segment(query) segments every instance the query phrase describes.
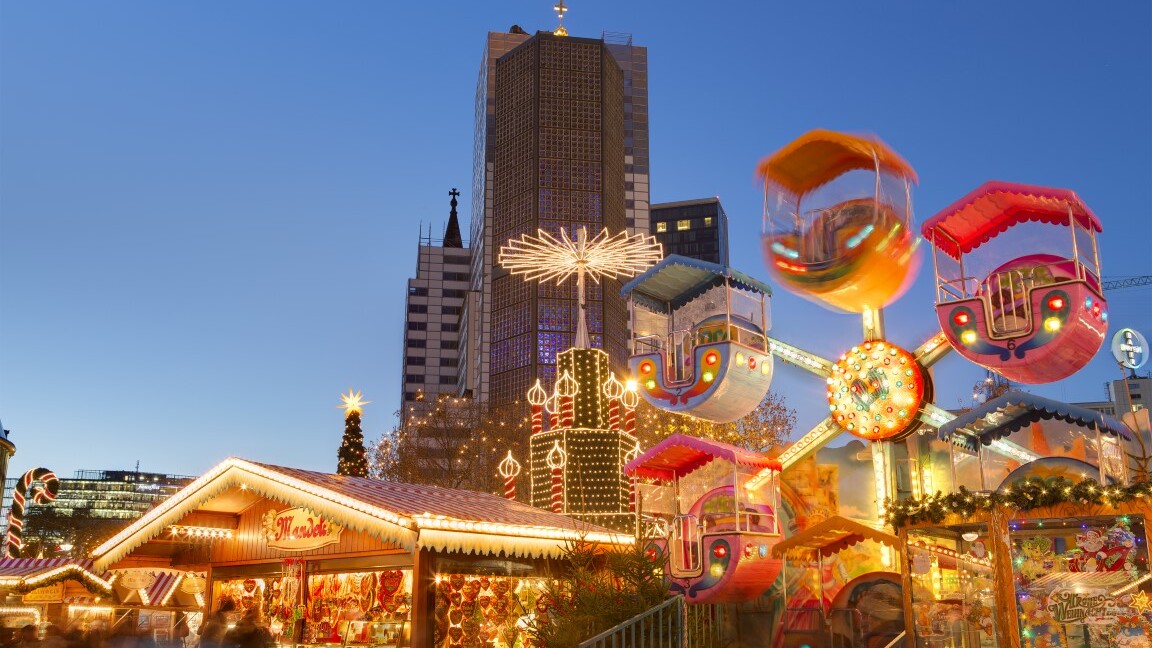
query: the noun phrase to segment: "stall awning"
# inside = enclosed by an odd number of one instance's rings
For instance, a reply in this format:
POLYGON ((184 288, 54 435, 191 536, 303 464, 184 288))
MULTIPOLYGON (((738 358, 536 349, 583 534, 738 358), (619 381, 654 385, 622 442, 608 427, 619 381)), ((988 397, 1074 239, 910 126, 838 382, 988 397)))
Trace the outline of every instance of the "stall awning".
POLYGON ((832 516, 808 528, 773 546, 773 555, 782 557, 790 552, 814 555, 818 552, 820 556, 828 557, 863 541, 870 540, 895 548, 899 545, 898 537, 865 523, 840 516, 832 516))
POLYGON ((722 459, 735 464, 760 469, 781 470, 780 463, 761 454, 721 442, 703 439, 680 434, 673 434, 626 464, 624 470, 626 474, 644 478, 666 480, 681 477, 705 465, 715 459, 722 459))
POLYGON ((561 556, 563 543, 583 537, 592 543, 630 544, 631 538, 582 521, 486 493, 336 475, 229 458, 184 488, 93 551, 97 568, 107 568, 137 547, 166 532, 169 527, 215 498, 235 500, 237 491, 305 508, 346 528, 364 533, 409 551, 422 547, 434 549, 528 557, 561 556))
POLYGON ((1118 420, 1095 411, 1028 393, 1012 390, 944 424, 939 427, 939 437, 975 452, 978 444, 989 445, 994 441, 1009 435, 1039 420, 1058 420, 1073 423, 1130 441, 1132 437, 1127 427, 1118 420))
POLYGON ((92 559, 64 558, 43 559, 37 558, 2 558, 0 562, 0 589, 26 590, 46 586, 62 579, 72 579, 82 584, 91 591, 107 594, 112 590, 103 570, 97 569, 92 559))
POLYGON ((723 265, 673 254, 668 256, 651 268, 624 285, 620 293, 625 297, 629 297, 646 308, 659 313, 667 313, 671 309, 676 309, 717 286, 728 284, 739 288, 766 295, 771 297, 771 288, 766 284, 750 276, 723 265))
POLYGON ((942 210, 922 224, 922 235, 942 252, 956 258, 982 245, 1014 225, 1030 221, 1064 225, 1069 225, 1069 213, 1082 228, 1098 232, 1103 231, 1100 221, 1088 206, 1071 190, 997 181, 989 181, 942 210))
POLYGON ((120 603, 162 607, 169 605, 172 601, 175 590, 186 577, 191 576, 203 578, 204 574, 200 573, 169 569, 137 568, 133 569, 113 570, 111 580, 120 603))

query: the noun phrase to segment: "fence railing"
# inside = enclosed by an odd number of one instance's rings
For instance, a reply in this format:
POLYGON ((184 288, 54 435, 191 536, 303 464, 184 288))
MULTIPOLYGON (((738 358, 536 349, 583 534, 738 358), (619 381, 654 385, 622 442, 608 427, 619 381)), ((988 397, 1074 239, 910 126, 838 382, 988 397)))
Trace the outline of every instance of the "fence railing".
POLYGON ((682 595, 678 595, 636 616, 581 643, 578 648, 723 648, 731 643, 734 633, 734 619, 730 610, 720 605, 687 604, 682 595))

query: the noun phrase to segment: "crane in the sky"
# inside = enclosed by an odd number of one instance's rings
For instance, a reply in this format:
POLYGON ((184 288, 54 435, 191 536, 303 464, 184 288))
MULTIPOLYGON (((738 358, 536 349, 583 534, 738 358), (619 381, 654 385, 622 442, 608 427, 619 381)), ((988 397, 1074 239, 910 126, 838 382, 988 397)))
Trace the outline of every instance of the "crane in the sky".
POLYGON ((1144 286, 1152 284, 1152 275, 1137 275, 1133 276, 1118 277, 1110 279, 1105 279, 1102 285, 1104 290, 1113 290, 1125 288, 1144 286))

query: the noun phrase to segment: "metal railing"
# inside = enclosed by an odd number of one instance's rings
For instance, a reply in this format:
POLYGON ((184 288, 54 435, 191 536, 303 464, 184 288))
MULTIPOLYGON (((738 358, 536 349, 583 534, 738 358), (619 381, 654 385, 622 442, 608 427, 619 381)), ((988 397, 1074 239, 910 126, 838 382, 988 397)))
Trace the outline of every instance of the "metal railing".
POLYGON ((638 615, 579 644, 579 648, 723 648, 733 642, 735 625, 732 613, 725 606, 688 604, 682 595, 678 595, 638 615))

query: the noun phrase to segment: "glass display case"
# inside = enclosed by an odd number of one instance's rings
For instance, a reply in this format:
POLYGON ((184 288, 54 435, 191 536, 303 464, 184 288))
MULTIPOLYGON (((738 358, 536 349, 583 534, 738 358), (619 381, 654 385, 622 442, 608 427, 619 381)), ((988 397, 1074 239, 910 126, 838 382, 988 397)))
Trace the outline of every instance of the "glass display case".
POLYGON ((995 648, 999 645, 994 621, 995 595, 992 571, 992 555, 987 549, 987 524, 974 524, 962 526, 921 529, 909 533, 906 553, 912 586, 911 598, 917 648, 995 648))

